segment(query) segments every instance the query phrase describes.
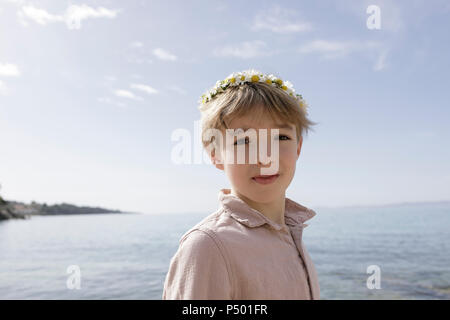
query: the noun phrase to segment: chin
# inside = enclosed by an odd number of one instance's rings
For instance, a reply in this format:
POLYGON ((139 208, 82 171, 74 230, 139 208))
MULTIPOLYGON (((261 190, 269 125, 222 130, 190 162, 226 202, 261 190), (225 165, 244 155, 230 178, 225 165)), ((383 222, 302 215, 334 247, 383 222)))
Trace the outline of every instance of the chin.
POLYGON ((280 190, 273 188, 272 189, 268 188, 268 189, 260 191, 256 190, 251 191, 251 192, 245 196, 253 201, 260 203, 268 203, 272 202, 277 199, 280 195, 280 190))

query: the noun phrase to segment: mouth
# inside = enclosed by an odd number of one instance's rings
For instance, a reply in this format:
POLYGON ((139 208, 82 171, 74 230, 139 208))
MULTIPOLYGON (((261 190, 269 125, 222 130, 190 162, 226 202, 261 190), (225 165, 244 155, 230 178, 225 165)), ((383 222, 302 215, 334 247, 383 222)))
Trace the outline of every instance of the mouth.
POLYGON ((260 184, 269 184, 274 182, 279 176, 279 174, 274 174, 276 175, 261 175, 253 177, 252 180, 260 184))

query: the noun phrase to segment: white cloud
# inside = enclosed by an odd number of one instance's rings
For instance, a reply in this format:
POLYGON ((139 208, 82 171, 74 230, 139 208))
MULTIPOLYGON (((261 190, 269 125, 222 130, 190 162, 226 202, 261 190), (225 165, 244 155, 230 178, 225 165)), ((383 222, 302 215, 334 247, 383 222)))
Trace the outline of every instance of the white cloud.
POLYGON ((45 10, 36 8, 30 5, 31 6, 23 6, 20 11, 19 11, 23 18, 28 18, 39 24, 44 25, 45 25, 49 23, 59 21, 63 21, 63 17, 61 16, 51 14, 46 11, 45 10))
POLYGON ((46 25, 55 22, 64 22, 69 29, 80 29, 82 21, 89 18, 115 18, 120 10, 112 10, 101 7, 95 9, 84 4, 80 5, 71 5, 66 9, 65 13, 60 15, 52 14, 43 9, 37 8, 31 5, 22 6, 18 13, 19 20, 24 26, 28 25, 26 19, 28 19, 42 25, 46 25))
POLYGON ((143 100, 141 97, 137 96, 132 92, 127 90, 119 89, 120 90, 115 90, 114 93, 116 96, 129 99, 140 101, 143 100))
POLYGON ((113 10, 107 9, 103 7, 99 7, 95 9, 84 4, 80 5, 72 5, 67 8, 65 15, 65 20, 67 25, 69 29, 77 29, 81 28, 81 21, 90 18, 115 18, 119 10, 113 10))
POLYGON ((290 33, 304 32, 312 30, 312 25, 308 22, 304 21, 300 21, 296 12, 291 9, 284 8, 277 5, 271 8, 265 12, 261 12, 256 15, 253 22, 251 28, 253 31, 264 30, 268 30, 272 32, 285 34, 290 33))
POLYGON ((157 48, 153 50, 153 54, 158 58, 162 60, 170 61, 174 61, 177 60, 177 57, 171 53, 161 48, 157 48))
POLYGON ((5 64, 0 64, 0 76, 12 76, 16 77, 20 76, 20 72, 17 66, 13 64, 7 63, 5 64))
POLYGON ((158 92, 159 91, 147 85, 139 84, 131 84, 130 87, 134 89, 140 90, 147 93, 148 94, 157 94, 158 92))
POLYGON ((226 57, 236 57, 246 59, 252 58, 260 56, 268 56, 272 54, 268 48, 266 43, 260 40, 251 41, 243 42, 239 44, 226 46, 219 48, 214 49, 213 54, 217 56, 226 57))

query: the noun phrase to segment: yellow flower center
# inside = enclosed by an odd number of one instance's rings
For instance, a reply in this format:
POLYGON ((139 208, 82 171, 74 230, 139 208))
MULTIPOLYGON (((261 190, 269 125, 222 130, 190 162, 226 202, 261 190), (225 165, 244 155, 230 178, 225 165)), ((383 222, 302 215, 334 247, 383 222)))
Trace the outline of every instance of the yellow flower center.
POLYGON ((280 87, 284 90, 287 90, 287 86, 284 85, 280 87))
POLYGON ((275 82, 279 85, 281 86, 283 83, 284 82, 280 79, 276 79, 275 82))
POLYGON ((255 75, 254 74, 251 78, 252 82, 258 82, 259 80, 259 76, 255 75))
POLYGON ((267 78, 266 83, 271 84, 272 82, 269 78, 268 80, 267 78))
POLYGON ((236 79, 234 77, 230 79, 231 84, 232 83, 235 83, 236 79))
POLYGON ((245 80, 245 76, 241 76, 240 80, 243 81, 245 80))

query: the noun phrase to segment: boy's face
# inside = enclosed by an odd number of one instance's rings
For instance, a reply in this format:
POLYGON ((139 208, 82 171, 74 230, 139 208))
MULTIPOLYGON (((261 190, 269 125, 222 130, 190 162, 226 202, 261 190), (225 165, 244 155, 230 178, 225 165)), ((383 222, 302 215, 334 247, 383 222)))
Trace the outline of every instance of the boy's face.
POLYGON ((248 128, 254 129, 256 133, 256 141, 250 141, 251 139, 242 134, 236 136, 230 141, 226 141, 226 133, 223 129, 223 136, 224 140, 221 154, 212 154, 212 161, 218 169, 225 171, 231 184, 233 189, 238 195, 242 195, 255 202, 264 203, 272 202, 280 197, 285 195, 286 190, 295 175, 296 162, 300 154, 303 139, 300 137, 298 141, 294 124, 288 124, 289 128, 281 128, 279 121, 275 122, 268 113, 259 113, 258 116, 251 114, 236 119, 227 124, 229 129, 248 128), (270 175, 274 172, 279 175, 271 183, 258 183, 258 179, 254 179, 255 176, 266 175, 268 173, 261 172, 261 168, 270 168, 279 169, 275 171, 271 170, 270 175), (237 147, 234 143, 245 144, 245 163, 237 163, 237 147), (269 160, 260 157, 259 152, 260 143, 264 141, 262 136, 266 137, 266 154, 269 160), (234 161, 228 164, 224 157, 234 148, 234 161), (257 152, 256 161, 249 160, 249 151, 256 147, 257 152), (278 156, 271 149, 274 143, 270 139, 278 141, 278 156), (268 131, 264 134, 258 129, 265 129, 268 131), (278 129, 279 133, 277 134, 271 129, 278 129), (215 163, 218 159, 222 163, 215 163))

